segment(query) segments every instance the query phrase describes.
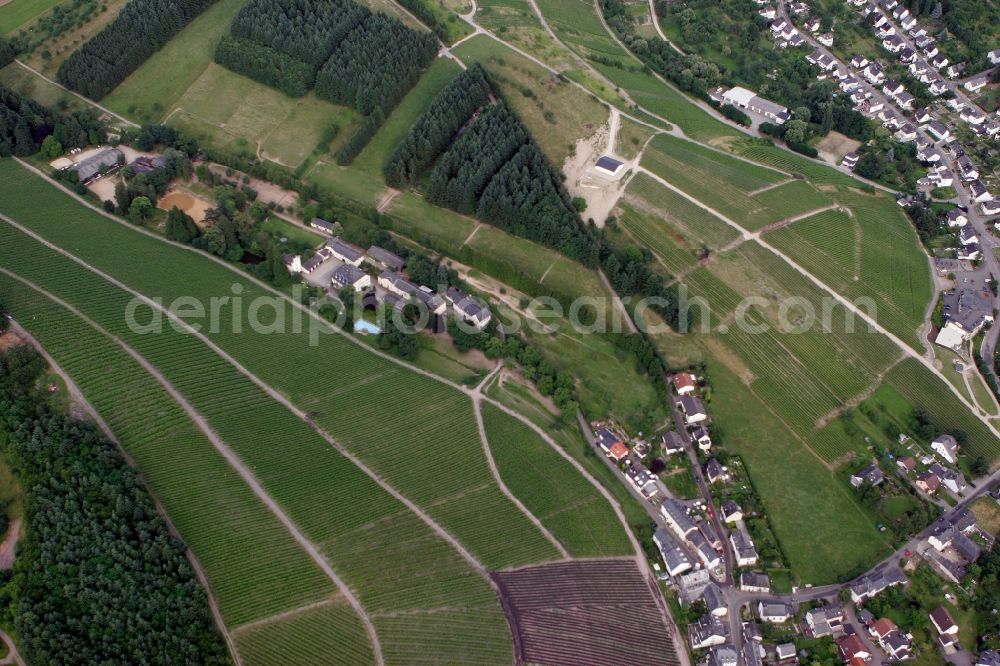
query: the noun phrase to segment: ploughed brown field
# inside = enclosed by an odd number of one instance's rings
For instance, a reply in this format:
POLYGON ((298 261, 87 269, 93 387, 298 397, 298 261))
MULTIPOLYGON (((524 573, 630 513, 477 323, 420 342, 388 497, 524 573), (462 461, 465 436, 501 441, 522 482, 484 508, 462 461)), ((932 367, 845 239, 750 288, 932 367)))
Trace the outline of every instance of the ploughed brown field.
POLYGON ((491 574, 499 586, 501 601, 514 635, 517 664, 573 664, 577 666, 618 666, 622 664, 642 664, 646 666, 678 666, 679 660, 675 654, 664 615, 663 602, 652 580, 644 576, 633 559, 603 559, 547 564, 491 574))

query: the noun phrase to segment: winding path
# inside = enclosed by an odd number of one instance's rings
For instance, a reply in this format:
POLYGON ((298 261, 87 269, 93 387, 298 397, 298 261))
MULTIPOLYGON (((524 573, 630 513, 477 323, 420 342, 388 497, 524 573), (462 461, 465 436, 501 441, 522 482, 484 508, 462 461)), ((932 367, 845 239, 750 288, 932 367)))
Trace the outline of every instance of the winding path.
POLYGON ((18 59, 14 61, 20 66, 43 80, 69 94, 113 117, 119 121, 133 128, 138 128, 141 126, 133 122, 111 110, 88 98, 78 93, 67 88, 58 82, 50 78, 18 59))

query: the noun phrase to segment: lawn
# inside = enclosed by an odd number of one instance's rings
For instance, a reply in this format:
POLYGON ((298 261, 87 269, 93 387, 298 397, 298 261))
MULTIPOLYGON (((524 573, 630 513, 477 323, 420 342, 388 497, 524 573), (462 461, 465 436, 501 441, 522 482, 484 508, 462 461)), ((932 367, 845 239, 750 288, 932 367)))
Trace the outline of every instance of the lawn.
POLYGON ((13 63, 4 68, 0 69, 0 84, 12 89, 22 95, 30 98, 47 107, 56 107, 60 105, 71 110, 84 110, 92 108, 84 102, 53 84, 48 82, 15 63, 13 63))
POLYGON ((286 238, 292 242, 307 245, 316 246, 325 240, 325 237, 312 231, 308 228, 301 224, 297 224, 277 217, 269 217, 260 227, 262 230, 270 232, 276 235, 280 238, 286 238))
POLYGON ((409 131, 417 118, 424 112, 437 95, 462 69, 452 60, 448 59, 437 59, 423 75, 419 81, 404 99, 393 111, 374 137, 353 163, 353 168, 363 171, 369 175, 378 179, 382 179, 382 168, 385 162, 409 131))
POLYGON ((19 28, 61 2, 61 0, 13 0, 0 6, 0 35, 7 35, 14 32, 19 28))
MULTIPOLYGON (((218 0, 165 45, 102 101, 103 105, 135 120, 156 121, 171 111, 183 95, 199 78, 213 60, 215 49, 222 36, 227 33, 233 17, 244 4, 244 0, 218 0)), ((249 98, 233 100, 237 105, 249 98)))
POLYGON ((601 125, 607 122, 608 110, 592 96, 568 82, 560 79, 503 44, 483 35, 478 35, 459 45, 453 52, 466 63, 480 62, 491 75, 551 162, 560 168, 578 140, 593 135, 601 125))

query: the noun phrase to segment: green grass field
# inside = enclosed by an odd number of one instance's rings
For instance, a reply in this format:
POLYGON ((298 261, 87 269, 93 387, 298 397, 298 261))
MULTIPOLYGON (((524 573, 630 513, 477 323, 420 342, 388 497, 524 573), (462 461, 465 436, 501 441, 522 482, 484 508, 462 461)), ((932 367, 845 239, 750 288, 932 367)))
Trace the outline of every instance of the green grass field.
POLYGON ((626 199, 633 207, 654 217, 667 225, 672 234, 678 235, 685 240, 688 246, 697 249, 703 244, 713 249, 718 249, 739 237, 739 232, 716 216, 691 202, 675 192, 665 187, 644 173, 638 173, 629 183, 626 189, 626 199))
POLYGON ((608 110, 589 94, 567 82, 560 80, 544 69, 506 46, 484 35, 477 35, 458 46, 453 52, 468 64, 479 61, 491 75, 550 161, 557 167, 561 167, 572 148, 579 139, 593 135, 601 125, 607 122, 608 110))
POLYGON ((0 35, 7 35, 13 33, 29 22, 60 3, 62 0, 14 0, 0 6, 0 35))
POLYGON ((430 67, 417 84, 397 107, 392 112, 378 132, 355 160, 351 166, 378 179, 382 179, 382 168, 385 162, 409 131, 415 121, 427 108, 436 96, 462 69, 451 59, 437 59, 430 67))
POLYGON ((603 27, 597 15, 593 4, 584 0, 538 0, 538 6, 549 25, 562 41, 582 55, 596 55, 607 58, 613 58, 626 63, 630 57, 613 39, 603 27))

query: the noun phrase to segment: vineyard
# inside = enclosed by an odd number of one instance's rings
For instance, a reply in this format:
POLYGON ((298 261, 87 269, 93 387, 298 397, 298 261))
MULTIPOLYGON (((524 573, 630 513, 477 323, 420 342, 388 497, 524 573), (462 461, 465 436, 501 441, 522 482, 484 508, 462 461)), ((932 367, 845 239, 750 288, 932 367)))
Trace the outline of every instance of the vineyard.
POLYGON ((754 196, 751 192, 780 183, 788 178, 782 174, 668 135, 659 135, 647 148, 640 163, 644 167, 709 207, 713 208, 745 228, 755 230, 777 221, 832 203, 828 197, 804 181, 779 185, 754 196))
POLYGON ((621 211, 619 224, 626 230, 642 245, 650 249, 663 263, 669 272, 675 274, 696 264, 696 249, 690 245, 687 239, 662 218, 648 213, 641 212, 631 205, 622 203, 620 207, 621 211))
POLYGON ((924 312, 931 295, 930 273, 927 258, 917 243, 916 237, 908 221, 890 199, 843 193, 837 198, 850 205, 850 213, 828 211, 777 230, 767 235, 766 239, 833 289, 851 299, 869 298, 874 300, 875 312, 871 313, 880 323, 916 349, 922 349, 917 330, 923 325, 924 312))
POLYGON ((565 460, 549 455, 550 448, 537 434, 524 424, 491 405, 484 404, 483 417, 492 454, 506 485, 565 547, 575 557, 595 557, 630 554, 632 548, 609 502, 565 460))
POLYGON ((234 634, 242 663, 257 666, 284 666, 288 664, 299 666, 322 666, 330 663, 331 655, 336 655, 338 664, 363 666, 372 663, 373 657, 370 649, 358 649, 365 646, 368 638, 350 606, 341 601, 320 605, 263 623, 238 628, 234 634))
POLYGON ((139 466, 155 494, 205 570, 225 621, 231 626, 265 618, 336 594, 335 588, 261 501, 235 476, 230 467, 155 380, 111 341, 76 317, 18 281, 0 275, 0 287, 7 305, 73 378, 139 466))
POLYGON ((692 246, 706 245, 712 248, 718 249, 739 237, 739 233, 717 217, 671 190, 666 188, 644 173, 637 173, 627 185, 626 193, 629 201, 633 201, 640 210, 647 210, 655 216, 663 220, 686 237, 692 246))

